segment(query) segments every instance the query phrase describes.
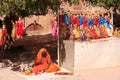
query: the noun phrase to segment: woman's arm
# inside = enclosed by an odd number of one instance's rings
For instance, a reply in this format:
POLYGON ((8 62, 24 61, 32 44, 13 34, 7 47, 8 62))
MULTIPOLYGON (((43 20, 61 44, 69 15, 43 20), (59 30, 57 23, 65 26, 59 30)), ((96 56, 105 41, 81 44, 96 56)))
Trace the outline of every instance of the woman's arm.
POLYGON ((51 59, 50 56, 45 57, 47 58, 47 62, 48 64, 44 70, 42 71, 44 72, 49 68, 52 62, 51 63, 51 59))
POLYGON ((38 61, 33 65, 35 66, 40 64, 44 58, 40 58, 42 59, 38 59, 40 60, 38 61))

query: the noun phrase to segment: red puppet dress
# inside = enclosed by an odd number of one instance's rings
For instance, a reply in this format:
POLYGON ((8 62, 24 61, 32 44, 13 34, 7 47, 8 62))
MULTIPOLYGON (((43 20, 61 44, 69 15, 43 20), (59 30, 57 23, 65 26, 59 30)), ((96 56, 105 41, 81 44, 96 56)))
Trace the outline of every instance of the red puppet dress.
POLYGON ((3 25, 2 32, 2 44, 4 45, 6 42, 7 32, 7 28, 6 30, 5 25, 3 25))
POLYGON ((17 30, 16 31, 17 35, 22 36, 23 34, 23 25, 24 25, 22 21, 18 21, 17 20, 16 25, 17 30))
POLYGON ((72 24, 74 25, 78 24, 77 25, 78 28, 80 26, 79 17, 76 15, 75 15, 71 17, 72 24))
POLYGON ((95 26, 98 27, 99 21, 99 17, 97 16, 95 16, 94 23, 95 26))

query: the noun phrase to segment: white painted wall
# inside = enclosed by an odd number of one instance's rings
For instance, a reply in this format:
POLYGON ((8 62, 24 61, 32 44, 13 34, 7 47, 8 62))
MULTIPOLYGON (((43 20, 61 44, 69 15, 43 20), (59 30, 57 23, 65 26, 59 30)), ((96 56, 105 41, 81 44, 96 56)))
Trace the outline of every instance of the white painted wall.
POLYGON ((74 71, 76 72, 82 69, 93 69, 98 68, 111 67, 120 65, 120 39, 115 39, 111 40, 100 41, 94 42, 85 42, 79 43, 81 42, 75 42, 74 45, 74 71))

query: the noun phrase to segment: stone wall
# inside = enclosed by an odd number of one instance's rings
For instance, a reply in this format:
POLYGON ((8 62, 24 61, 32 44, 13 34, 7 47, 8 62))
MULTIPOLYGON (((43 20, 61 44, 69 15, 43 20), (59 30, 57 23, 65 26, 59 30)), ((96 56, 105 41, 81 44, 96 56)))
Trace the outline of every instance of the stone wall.
POLYGON ((38 21, 36 22, 42 25, 44 29, 44 30, 48 31, 51 30, 51 21, 53 17, 52 13, 51 15, 49 14, 46 15, 42 15, 36 16, 37 15, 32 15, 28 17, 25 17, 24 22, 25 20, 25 27, 26 27, 30 24, 34 22, 34 20, 38 21))
POLYGON ((66 55, 62 65, 61 66, 67 69, 75 72, 79 72, 80 70, 87 69, 91 69, 102 68, 109 67, 120 66, 120 43, 119 45, 120 39, 107 39, 103 40, 90 42, 75 42, 71 44, 71 41, 64 41, 65 49, 66 53, 64 54, 66 55), (75 52, 72 52, 73 51, 75 52))
POLYGON ((59 50, 60 48, 60 66, 69 70, 73 72, 74 72, 74 67, 73 69, 74 65, 74 42, 72 41, 67 41, 65 40, 61 42, 60 45, 59 50))

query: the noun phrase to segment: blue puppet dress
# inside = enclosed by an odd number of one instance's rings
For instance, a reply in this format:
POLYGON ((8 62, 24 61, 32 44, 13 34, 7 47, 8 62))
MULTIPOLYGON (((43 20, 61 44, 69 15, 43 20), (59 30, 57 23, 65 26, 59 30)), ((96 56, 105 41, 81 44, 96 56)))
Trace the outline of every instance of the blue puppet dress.
POLYGON ((107 29, 108 36, 112 36, 113 30, 112 24, 111 26, 110 24, 110 20, 111 19, 107 18, 105 20, 106 29, 107 29))
POLYGON ((101 17, 100 18, 99 23, 100 27, 101 37, 103 38, 107 38, 108 36, 107 30, 105 24, 105 18, 101 17))
POLYGON ((64 17, 64 23, 68 25, 71 23, 70 18, 70 17, 67 12, 66 14, 65 12, 64 17))

